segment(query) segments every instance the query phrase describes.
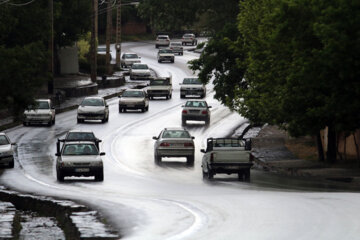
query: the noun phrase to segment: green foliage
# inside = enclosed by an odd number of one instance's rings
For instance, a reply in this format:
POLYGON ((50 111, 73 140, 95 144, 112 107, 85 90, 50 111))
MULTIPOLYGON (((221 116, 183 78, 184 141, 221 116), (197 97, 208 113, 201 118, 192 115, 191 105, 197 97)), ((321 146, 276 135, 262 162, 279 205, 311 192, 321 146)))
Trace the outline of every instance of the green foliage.
POLYGON ((79 61, 86 61, 88 53, 89 53, 90 47, 90 41, 91 33, 89 32, 84 36, 86 37, 82 37, 77 43, 77 46, 79 50, 79 61))
POLYGON ((31 43, 24 46, 17 46, 13 48, 6 48, 2 45, 0 48, 0 86, 1 84, 0 93, 1 99, 0 104, 0 108, 8 108, 14 112, 14 117, 33 101, 33 95, 47 82, 48 76, 46 73, 47 65, 47 56, 42 43, 40 42, 34 42, 36 43, 31 43))

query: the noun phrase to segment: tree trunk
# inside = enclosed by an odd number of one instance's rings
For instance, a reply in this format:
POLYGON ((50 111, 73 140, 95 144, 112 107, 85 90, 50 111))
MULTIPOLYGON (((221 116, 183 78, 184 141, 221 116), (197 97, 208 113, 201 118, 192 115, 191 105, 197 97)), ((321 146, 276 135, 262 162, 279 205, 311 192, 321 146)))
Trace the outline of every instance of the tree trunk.
POLYGON ((328 146, 326 156, 328 164, 329 163, 335 163, 336 159, 336 151, 337 153, 336 147, 337 149, 336 140, 336 132, 335 128, 333 124, 329 124, 328 129, 328 146))
POLYGON ((318 132, 316 138, 317 143, 317 147, 318 153, 319 161, 324 162, 324 153, 323 146, 321 138, 321 136, 320 132, 318 132))

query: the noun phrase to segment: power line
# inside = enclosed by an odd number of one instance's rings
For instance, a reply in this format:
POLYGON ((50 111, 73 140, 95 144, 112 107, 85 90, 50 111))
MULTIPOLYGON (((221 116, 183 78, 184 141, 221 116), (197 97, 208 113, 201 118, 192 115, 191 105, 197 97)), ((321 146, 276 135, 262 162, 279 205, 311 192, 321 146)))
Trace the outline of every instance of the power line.
POLYGON ((31 0, 27 2, 23 3, 13 3, 9 2, 12 0, 5 0, 1 2, 0 1, 0 5, 5 4, 12 5, 10 6, 20 7, 28 5, 34 2, 36 0, 31 0))

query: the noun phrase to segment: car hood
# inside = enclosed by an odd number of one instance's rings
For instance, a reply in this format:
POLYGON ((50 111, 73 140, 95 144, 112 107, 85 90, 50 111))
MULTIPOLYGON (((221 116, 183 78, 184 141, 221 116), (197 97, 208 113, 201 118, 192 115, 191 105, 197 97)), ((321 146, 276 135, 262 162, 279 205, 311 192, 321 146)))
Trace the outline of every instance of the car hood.
POLYGON ((205 86, 201 84, 184 84, 180 86, 182 87, 180 88, 202 88, 205 86))
POLYGON ((12 150, 12 145, 10 144, 6 144, 8 145, 0 145, 0 153, 10 151, 12 150))
POLYGON ((46 114, 50 113, 50 109, 35 109, 33 110, 26 110, 25 109, 24 114, 46 114))
POLYGON ((149 85, 148 90, 166 90, 171 89, 171 86, 169 85, 156 85, 152 86, 150 86, 149 85))
POLYGON ((124 103, 124 102, 128 103, 132 103, 141 102, 145 101, 145 98, 141 98, 129 97, 122 97, 119 101, 119 102, 124 103))
POLYGON ((159 53, 159 56, 172 56, 173 58, 174 54, 172 53, 159 53))
POLYGON ((133 73, 150 73, 150 70, 148 69, 131 69, 130 72, 133 73))
POLYGON ((62 156, 61 158, 63 162, 79 162, 77 163, 85 162, 89 162, 102 161, 100 155, 78 155, 74 156, 62 156))
POLYGON ((105 107, 103 106, 79 106, 78 111, 79 112, 87 112, 94 113, 98 112, 106 110, 105 109, 105 107))

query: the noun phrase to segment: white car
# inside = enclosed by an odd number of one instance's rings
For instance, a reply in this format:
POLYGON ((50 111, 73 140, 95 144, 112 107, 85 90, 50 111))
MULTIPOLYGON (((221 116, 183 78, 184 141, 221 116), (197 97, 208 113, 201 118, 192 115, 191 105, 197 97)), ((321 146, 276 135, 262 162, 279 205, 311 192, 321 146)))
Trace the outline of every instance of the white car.
POLYGON ((140 109, 143 113, 144 112, 149 110, 149 99, 147 94, 144 90, 140 89, 126 89, 119 97, 119 113, 125 112, 129 109, 132 110, 136 110, 140 109))
POLYGON ((169 47, 170 41, 170 39, 168 35, 158 35, 156 39, 155 47, 157 48, 160 47, 169 47))
POLYGON ((176 53, 180 55, 183 55, 183 50, 182 43, 180 42, 171 42, 170 45, 170 47, 169 47, 175 55, 175 53, 176 53))
POLYGON ((65 141, 60 151, 55 154, 57 156, 56 165, 57 176, 57 180, 61 182, 64 181, 64 177, 69 176, 95 176, 95 181, 103 181, 104 177, 103 170, 103 162, 101 156, 105 155, 105 153, 99 153, 98 149, 94 142, 88 141, 75 142, 73 141, 65 141))
POLYGON ((209 109, 212 107, 208 105, 206 101, 193 100, 189 100, 181 107, 183 107, 182 114, 182 125, 186 125, 186 124, 188 120, 197 121, 205 121, 205 124, 208 125, 210 124, 210 117, 211 113, 209 109))
POLYGON ((103 97, 86 97, 79 106, 77 112, 77 121, 78 123, 82 123, 86 120, 101 120, 103 123, 108 121, 109 117, 109 109, 108 105, 103 97))
POLYGON ((24 111, 23 120, 23 125, 26 126, 32 124, 46 124, 49 126, 55 124, 55 109, 50 99, 36 99, 35 101, 35 105, 31 106, 30 106, 24 111))
POLYGON ((149 85, 147 89, 147 93, 149 97, 149 99, 153 99, 155 97, 164 97, 167 99, 171 99, 172 97, 172 84, 171 77, 166 77, 168 78, 158 78, 151 80, 149 85))
POLYGON ((187 164, 192 165, 194 164, 194 154, 195 146, 193 141, 194 137, 192 137, 188 131, 182 128, 165 128, 157 137, 155 136, 152 138, 156 141, 154 145, 154 159, 156 164, 160 164, 163 157, 187 157, 187 164))
POLYGON ((206 88, 204 84, 196 77, 187 77, 185 78, 184 78, 182 83, 180 83, 181 87, 180 88, 180 98, 184 98, 188 95, 192 95, 190 96, 196 95, 202 97, 200 98, 204 98, 206 95, 206 88))
POLYGON ((17 145, 16 144, 11 142, 7 135, 4 133, 0 133, 0 165, 6 165, 10 168, 13 168, 14 166, 14 152, 13 145, 17 145))
POLYGON ((189 44, 193 45, 197 45, 197 40, 194 34, 188 33, 189 34, 184 34, 181 41, 182 41, 182 45, 186 45, 189 44))
POLYGON ((150 79, 151 77, 151 73, 149 68, 147 64, 139 63, 134 63, 131 67, 129 74, 130 74, 130 78, 131 80, 140 79, 150 79))
POLYGON ((123 53, 121 59, 121 67, 126 68, 130 67, 135 63, 141 63, 141 57, 140 57, 135 53, 123 53))
POLYGON ((157 52, 157 57, 158 63, 160 63, 164 61, 168 61, 169 62, 174 63, 175 56, 172 50, 170 49, 159 49, 158 54, 157 52))

